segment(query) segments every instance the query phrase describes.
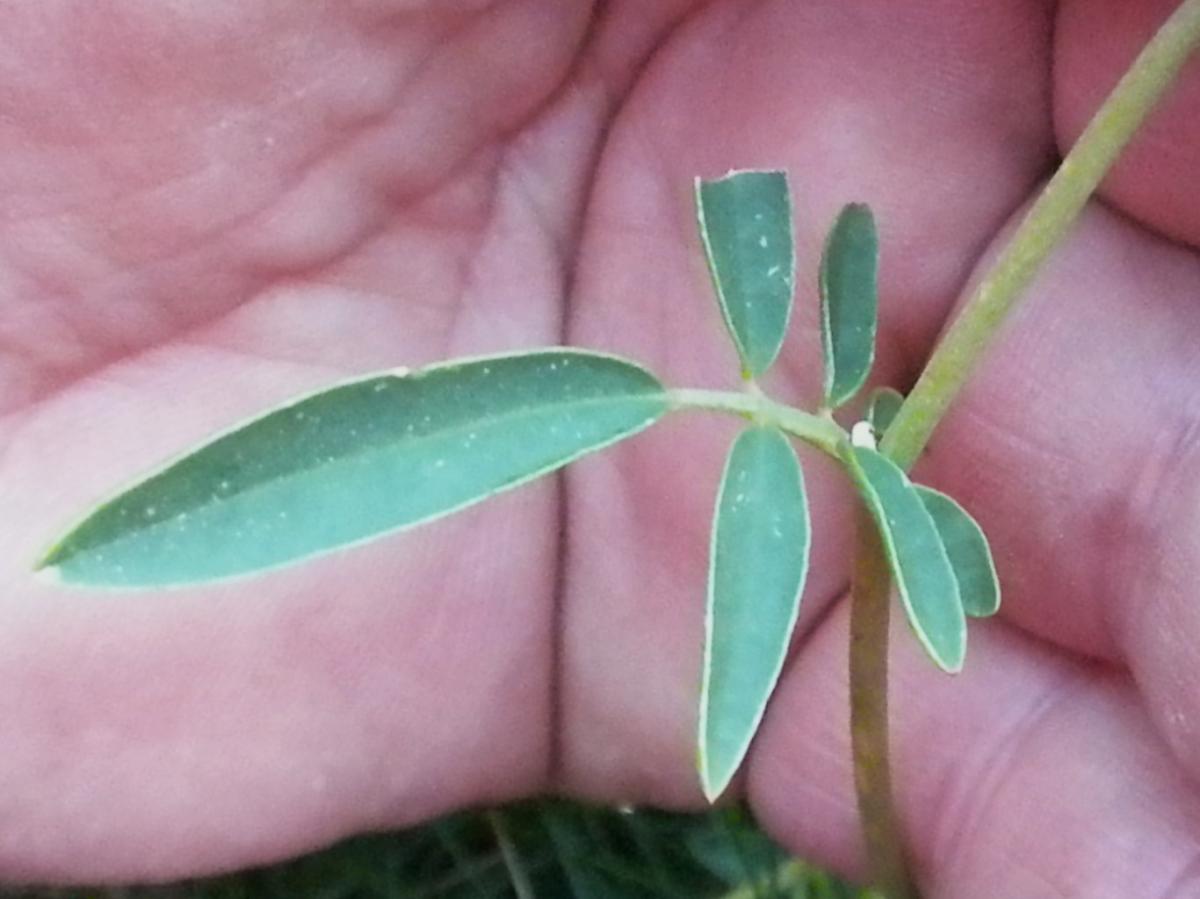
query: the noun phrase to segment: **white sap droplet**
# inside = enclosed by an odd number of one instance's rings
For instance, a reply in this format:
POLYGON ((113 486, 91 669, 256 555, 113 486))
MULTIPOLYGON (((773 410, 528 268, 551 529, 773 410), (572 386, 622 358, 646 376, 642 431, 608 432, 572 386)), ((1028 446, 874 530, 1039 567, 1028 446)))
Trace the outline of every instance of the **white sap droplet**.
POLYGON ((766 249, 768 246, 768 238, 764 235, 759 237, 758 243, 761 248, 766 249))
POLYGON ((851 430, 851 442, 853 446, 866 448, 874 450, 877 446, 876 437, 873 427, 870 422, 863 420, 854 424, 851 430))

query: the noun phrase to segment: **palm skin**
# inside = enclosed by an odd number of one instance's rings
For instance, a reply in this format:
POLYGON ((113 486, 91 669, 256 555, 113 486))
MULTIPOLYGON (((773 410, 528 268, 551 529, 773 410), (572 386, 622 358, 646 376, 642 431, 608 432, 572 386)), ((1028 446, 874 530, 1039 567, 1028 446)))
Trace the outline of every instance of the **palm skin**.
MULTIPOLYGON (((841 202, 868 200, 881 220, 884 255, 879 381, 907 385, 971 276, 1169 4, 1099 0, 997 4, 560 2, 174 4, 113 0, 81 7, 56 0, 16 9, 0 42, 0 284, 4 284, 0 564, 5 600, 0 638, 0 877, 65 880, 165 878, 275 859, 363 829, 414 823, 454 807, 556 790, 608 800, 699 806, 691 760, 708 519, 730 424, 699 417, 672 420, 567 472, 416 532, 255 579, 167 594, 95 595, 35 581, 29 563, 69 520, 121 481, 263 407, 350 373, 562 341, 642 358, 670 384, 732 387, 736 370, 702 271, 689 205, 690 179, 734 167, 787 166, 796 192, 802 284, 812 284, 821 236, 841 202)), ((990 532, 1007 594, 1002 620, 973 626, 966 673, 952 680, 933 672, 898 624, 893 648, 895 773, 917 869, 930 897, 1189 896, 1200 890, 1200 692, 1195 406, 1199 222, 1194 70, 1124 162, 938 434, 917 475, 961 498, 990 532)), ((862 870, 849 770, 845 667, 849 498, 837 471, 815 459, 808 472, 818 533, 796 652, 738 788, 789 846, 852 873, 862 870)), ((814 399, 820 359, 812 297, 802 289, 793 331, 768 390, 803 404, 814 399)))

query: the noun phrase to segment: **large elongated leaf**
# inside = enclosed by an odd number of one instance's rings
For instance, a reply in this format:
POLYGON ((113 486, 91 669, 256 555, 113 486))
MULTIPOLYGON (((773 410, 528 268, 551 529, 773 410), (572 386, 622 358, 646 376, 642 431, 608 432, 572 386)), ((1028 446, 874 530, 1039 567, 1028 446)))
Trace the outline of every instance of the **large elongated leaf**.
POLYGON ((849 204, 841 211, 827 239, 820 267, 820 284, 822 299, 822 333, 825 368, 824 392, 826 407, 836 408, 852 398, 866 380, 874 360, 878 298, 877 278, 878 266, 878 241, 873 215, 865 204, 849 204))
POLYGON ((955 574, 965 613, 973 617, 986 617, 996 613, 1000 605, 1000 587, 994 563, 987 540, 980 526, 958 502, 946 495, 925 486, 915 485, 917 491, 933 519, 938 530, 955 574))
POLYGON ((408 373, 386 373, 339 385, 284 406, 214 440, 99 507, 47 553, 40 566, 55 568, 64 580, 101 585, 166 585, 213 579, 271 567, 436 518, 548 472, 650 425, 666 410, 666 394, 657 380, 642 368, 618 358, 568 349, 546 350, 447 363, 408 373))
POLYGON ((744 758, 781 671, 798 610, 808 563, 810 528, 805 489, 798 460, 787 438, 774 428, 754 427, 743 432, 731 448, 718 496, 712 538, 705 651, 700 712, 698 763, 704 792, 711 801, 724 791, 744 758))
POLYGON ((922 498, 902 470, 882 454, 864 447, 846 447, 846 458, 852 477, 878 526, 909 622, 921 643, 938 666, 949 673, 961 670, 966 650, 966 623, 957 581, 939 531, 922 498))
POLYGON ((739 353, 746 377, 756 377, 766 371, 775 359, 783 341, 791 311, 795 284, 795 258, 789 189, 785 173, 778 171, 739 171, 713 181, 696 180, 696 201, 701 233, 721 310, 739 353))

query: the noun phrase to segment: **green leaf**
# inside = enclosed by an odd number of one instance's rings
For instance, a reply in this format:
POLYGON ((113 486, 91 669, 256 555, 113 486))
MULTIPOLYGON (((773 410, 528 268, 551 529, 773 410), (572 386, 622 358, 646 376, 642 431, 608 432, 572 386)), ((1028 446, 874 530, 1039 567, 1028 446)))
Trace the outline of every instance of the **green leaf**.
POLYGON ((742 362, 744 378, 758 377, 768 369, 780 351, 791 312, 795 285, 795 258, 790 197, 786 174, 780 171, 739 171, 713 181, 696 180, 696 200, 700 231, 721 310, 742 362))
POLYGON ((837 408, 853 397, 866 380, 874 360, 878 298, 878 240, 873 216, 869 206, 851 203, 842 209, 827 239, 820 267, 820 286, 822 298, 822 334, 825 368, 824 401, 827 408, 837 408))
POLYGON ((801 469, 793 448, 782 433, 772 428, 754 427, 742 432, 730 451, 717 499, 712 539, 698 746, 698 764, 704 793, 712 801, 724 791, 744 758, 781 671, 797 615, 808 562, 810 535, 808 508, 801 469))
POLYGON ((961 670, 966 650, 966 628, 964 612, 955 575, 938 529, 921 496, 901 469, 880 453, 864 447, 848 446, 845 455, 850 473, 878 526, 909 622, 926 651, 939 667, 951 673, 961 670))
POLYGON ((449 362, 413 372, 385 373, 341 384, 278 408, 210 442, 99 507, 48 552, 38 567, 53 567, 65 581, 107 586, 161 586, 209 580, 273 567, 434 519, 526 482, 649 426, 667 410, 666 393, 655 377, 633 363, 606 355, 556 348, 524 353, 449 362))
POLYGON ((881 387, 872 392, 866 415, 875 432, 877 438, 881 438, 894 419, 904 401, 904 396, 898 391, 890 387, 881 387))
POLYGON ((958 502, 946 495, 925 486, 914 485, 938 530, 956 578, 965 613, 973 617, 986 617, 996 613, 1000 605, 1000 587, 994 563, 987 540, 980 526, 958 502))

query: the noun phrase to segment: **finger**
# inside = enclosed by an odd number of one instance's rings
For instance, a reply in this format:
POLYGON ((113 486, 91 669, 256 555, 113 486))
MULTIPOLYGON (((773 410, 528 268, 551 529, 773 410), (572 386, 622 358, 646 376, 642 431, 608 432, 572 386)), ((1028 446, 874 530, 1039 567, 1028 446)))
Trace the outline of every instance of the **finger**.
MULTIPOLYGON (((1200 797, 1153 732, 1128 677, 1114 669, 1068 659, 1001 623, 980 623, 972 629, 969 659, 964 673, 953 678, 940 673, 922 656, 912 635, 897 621, 892 633, 891 716, 893 772, 901 820, 923 894, 931 899, 992 899, 999 896, 1032 899, 1071 896, 1105 899, 1184 897, 1200 890, 1200 797)), ((778 691, 751 758, 748 793, 760 821, 789 847, 859 878, 865 874, 852 784, 846 679, 847 609, 841 606, 814 636, 778 691)))
POLYGON ((1059 250, 1006 327, 978 373, 935 436, 928 458, 917 473, 960 497, 978 516, 993 542, 1005 595, 1003 615, 1038 635, 1074 649, 1129 665, 1146 696, 1151 714, 1194 776, 1200 774, 1200 702, 1188 673, 1200 664, 1200 606, 1194 601, 1200 557, 1196 536, 1199 511, 1196 390, 1200 361, 1194 349, 1200 339, 1200 261, 1195 252, 1152 236, 1119 216, 1093 206, 1072 239, 1059 250))
POLYGON ((111 2, 80 16, 60 3, 38 6, 17 44, 0 36, 0 57, 27 80, 0 114, 0 141, 17 146, 0 189, 20 190, 19 218, 0 225, 0 280, 17 284, 0 319, 4 330, 0 479, 6 513, 0 526, 0 712, 5 719, 0 778, 10 802, 0 830, 0 879, 71 881, 162 879, 273 860, 364 829, 408 823, 463 805, 505 799, 543 787, 548 766, 556 489, 545 482, 428 529, 266 577, 171 594, 101 595, 48 588, 29 574, 35 555, 84 510, 151 466, 271 405, 356 371, 558 341, 560 257, 540 225, 563 214, 530 202, 524 165, 566 139, 551 126, 528 136, 510 167, 498 140, 542 103, 564 72, 585 21, 583 5, 529 1, 461 12, 447 9, 383 20, 362 5, 230 15, 231 6, 173 11, 111 2), (120 140, 95 122, 104 109, 121 119, 120 140), (200 174, 171 181, 176 162, 200 174), (56 97, 86 99, 60 110, 56 97), (152 78, 165 59, 170 79, 152 78))
MULTIPOLYGON (((801 285, 793 329, 768 388, 787 401, 815 404, 821 374, 815 291, 817 259, 825 232, 842 202, 866 199, 876 207, 884 238, 880 378, 899 378, 921 358, 977 252, 1040 173, 1048 151, 1047 22, 1042 5, 780 3, 716 4, 680 28, 648 69, 610 137, 593 195, 571 315, 570 342, 606 348, 645 360, 673 385, 733 387, 738 370, 703 268, 691 205, 692 178, 742 167, 787 167, 792 173, 797 211, 801 285)), ((709 520, 730 426, 700 418, 669 422, 609 454, 585 462, 568 473, 570 526, 564 627, 563 778, 570 787, 596 796, 684 803, 698 799, 692 764, 709 520)), ((844 583, 848 504, 843 478, 810 461, 809 484, 817 528, 800 631, 810 627, 844 583)))
MULTIPOLYGON (((1200 151, 1200 59, 1193 57, 1174 86, 1115 165, 1101 191, 1103 197, 1148 226, 1176 240, 1200 246, 1200 151)), ((1060 3, 1055 34, 1054 99, 1055 130, 1063 153, 1076 140, 1099 105, 1162 22, 1179 4, 1174 0, 1129 3, 1118 0, 1064 0, 1060 3)))

